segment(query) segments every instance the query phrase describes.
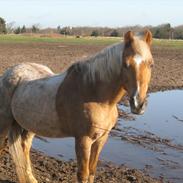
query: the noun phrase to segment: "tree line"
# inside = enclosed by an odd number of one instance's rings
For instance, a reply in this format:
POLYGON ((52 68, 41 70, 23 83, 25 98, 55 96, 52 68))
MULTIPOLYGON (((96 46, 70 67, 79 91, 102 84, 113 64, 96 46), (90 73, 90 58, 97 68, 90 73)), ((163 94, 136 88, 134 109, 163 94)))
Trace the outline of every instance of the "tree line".
POLYGON ((170 23, 163 24, 156 26, 142 26, 138 25, 134 26, 128 26, 116 28, 102 27, 77 27, 65 26, 63 27, 59 26, 56 28, 51 28, 41 29, 39 25, 37 24, 33 25, 30 27, 26 27, 25 25, 16 27, 14 27, 14 23, 7 23, 6 25, 6 21, 2 18, 0 16, 0 34, 7 34, 12 33, 16 34, 33 33, 47 34, 54 33, 64 35, 70 35, 78 37, 83 36, 91 36, 98 37, 96 36, 117 37, 123 37, 124 34, 129 30, 135 31, 139 31, 143 29, 150 29, 152 33, 154 38, 165 39, 183 39, 183 25, 172 27, 170 23))

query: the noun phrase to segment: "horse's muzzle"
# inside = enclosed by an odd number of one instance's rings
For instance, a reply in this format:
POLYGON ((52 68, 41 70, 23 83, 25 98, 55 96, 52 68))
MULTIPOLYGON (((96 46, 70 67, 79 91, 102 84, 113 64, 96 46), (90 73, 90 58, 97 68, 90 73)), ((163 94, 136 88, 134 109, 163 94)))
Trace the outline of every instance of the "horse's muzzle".
POLYGON ((135 100, 134 96, 133 98, 130 98, 130 104, 131 112, 135 114, 140 115, 144 114, 147 104, 147 100, 146 99, 142 102, 138 101, 140 100, 135 100))

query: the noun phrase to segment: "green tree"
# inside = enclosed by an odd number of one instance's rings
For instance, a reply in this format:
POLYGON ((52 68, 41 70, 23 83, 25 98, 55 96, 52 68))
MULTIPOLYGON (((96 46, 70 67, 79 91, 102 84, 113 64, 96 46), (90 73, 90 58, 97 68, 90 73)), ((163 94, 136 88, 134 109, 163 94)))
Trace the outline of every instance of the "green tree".
POLYGON ((4 19, 0 17, 0 34, 6 34, 7 32, 6 27, 6 23, 4 19))
POLYGON ((24 24, 23 27, 21 29, 21 33, 26 33, 26 28, 24 24))
POLYGON ((71 31, 70 27, 62 27, 64 28, 60 29, 60 34, 67 35, 71 35, 71 31))
POLYGON ((21 32, 21 28, 19 27, 17 27, 14 31, 15 34, 20 34, 21 32))
POLYGON ((57 26, 57 32, 60 33, 61 31, 61 26, 59 26, 61 25, 57 26))
POLYGON ((156 38, 167 39, 171 38, 172 29, 170 24, 168 23, 169 24, 164 24, 156 27, 152 29, 154 30, 151 32, 153 32, 153 36, 156 38))
POLYGON ((183 25, 179 25, 181 26, 174 27, 173 31, 172 32, 173 37, 172 35, 172 37, 176 39, 183 39, 183 25))
POLYGON ((38 26, 34 25, 33 24, 31 31, 32 29, 32 33, 37 33, 39 30, 38 26))

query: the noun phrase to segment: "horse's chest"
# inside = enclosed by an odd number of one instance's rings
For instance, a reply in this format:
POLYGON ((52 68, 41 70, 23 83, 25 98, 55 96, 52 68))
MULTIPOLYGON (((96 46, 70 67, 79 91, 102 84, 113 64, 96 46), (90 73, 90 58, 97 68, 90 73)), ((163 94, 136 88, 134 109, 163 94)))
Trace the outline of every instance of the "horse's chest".
POLYGON ((109 130, 115 125, 117 118, 118 112, 117 114, 117 109, 114 105, 114 107, 107 106, 95 105, 90 105, 88 110, 85 111, 86 115, 90 119, 90 123, 91 121, 93 127, 109 130))
POLYGON ((34 82, 20 86, 15 93, 12 103, 12 108, 13 114, 18 123, 23 127, 30 130, 39 135, 51 137, 59 137, 64 135, 61 131, 61 124, 59 120, 59 118, 56 111, 55 101, 57 93, 58 88, 62 81, 62 77, 61 79, 60 76, 49 80, 48 81, 34 82))

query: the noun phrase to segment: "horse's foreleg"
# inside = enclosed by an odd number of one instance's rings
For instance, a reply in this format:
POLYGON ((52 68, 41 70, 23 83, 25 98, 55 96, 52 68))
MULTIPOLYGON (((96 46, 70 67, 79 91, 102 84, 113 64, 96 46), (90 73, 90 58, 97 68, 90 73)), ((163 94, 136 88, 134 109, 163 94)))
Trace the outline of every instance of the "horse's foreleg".
POLYGON ((108 133, 104 135, 98 139, 92 144, 91 151, 89 166, 89 173, 90 171, 89 175, 90 173, 89 178, 89 183, 93 183, 94 181, 94 177, 96 170, 98 159, 101 151, 104 145, 107 140, 108 136, 108 133))
POLYGON ((75 141, 75 145, 77 160, 78 167, 78 171, 77 175, 78 181, 80 183, 86 183, 88 182, 89 174, 89 163, 90 153, 91 149, 92 141, 90 138, 85 136, 86 137, 76 138, 75 141))
POLYGON ((37 183, 37 181, 34 177, 32 173, 31 163, 30 156, 30 151, 32 143, 33 137, 36 135, 33 133, 29 132, 25 130, 24 130, 22 134, 22 145, 23 151, 25 158, 25 165, 27 176, 29 180, 30 183, 37 183))

